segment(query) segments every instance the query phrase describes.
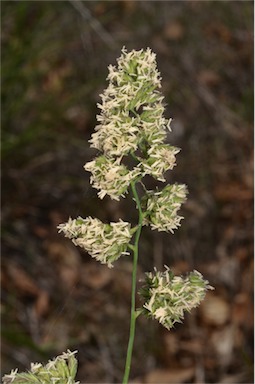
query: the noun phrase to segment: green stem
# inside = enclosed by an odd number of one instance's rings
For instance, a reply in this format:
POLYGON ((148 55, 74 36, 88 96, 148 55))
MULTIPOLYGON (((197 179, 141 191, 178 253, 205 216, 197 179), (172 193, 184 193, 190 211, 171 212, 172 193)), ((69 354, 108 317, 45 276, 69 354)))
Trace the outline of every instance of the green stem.
POLYGON ((132 191, 139 213, 139 220, 137 229, 135 239, 133 250, 133 261, 132 282, 131 305, 130 331, 126 360, 125 371, 122 384, 127 384, 128 382, 131 364, 132 354, 134 341, 136 320, 137 316, 135 308, 136 289, 136 285, 138 253, 138 248, 141 231, 142 227, 143 215, 139 198, 136 189, 135 182, 131 182, 131 187, 132 191))

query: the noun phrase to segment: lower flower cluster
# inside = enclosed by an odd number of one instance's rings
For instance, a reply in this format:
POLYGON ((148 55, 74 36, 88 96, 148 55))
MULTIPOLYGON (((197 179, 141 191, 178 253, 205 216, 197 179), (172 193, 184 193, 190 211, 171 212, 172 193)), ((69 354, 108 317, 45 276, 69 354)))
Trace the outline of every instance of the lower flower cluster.
POLYGON ((66 237, 72 240, 74 244, 86 250, 91 256, 95 258, 103 264, 107 264, 109 267, 113 267, 112 262, 116 261, 122 254, 128 254, 127 249, 130 241, 133 235, 133 231, 130 224, 121 220, 115 223, 105 224, 96 218, 88 217, 84 219, 80 217, 76 219, 69 218, 68 222, 58 225, 59 232, 63 232, 66 237))
POLYGON ((49 384, 59 383, 72 384, 79 384, 79 382, 75 380, 77 369, 77 361, 74 355, 78 352, 76 351, 72 352, 68 350, 68 351, 58 356, 54 360, 50 360, 44 367, 41 363, 31 363, 30 371, 18 373, 18 369, 12 370, 10 374, 5 375, 3 378, 3 384, 36 384, 40 383, 49 384))
POLYGON ((146 315, 159 321, 168 330, 173 327, 176 322, 181 322, 184 317, 184 312, 186 311, 190 312, 191 309, 197 307, 204 298, 207 290, 209 289, 213 289, 198 271, 193 271, 185 278, 173 274, 167 266, 165 272, 159 272, 155 269, 155 273, 146 273, 145 284, 140 291, 140 294, 145 301, 141 312, 146 315))

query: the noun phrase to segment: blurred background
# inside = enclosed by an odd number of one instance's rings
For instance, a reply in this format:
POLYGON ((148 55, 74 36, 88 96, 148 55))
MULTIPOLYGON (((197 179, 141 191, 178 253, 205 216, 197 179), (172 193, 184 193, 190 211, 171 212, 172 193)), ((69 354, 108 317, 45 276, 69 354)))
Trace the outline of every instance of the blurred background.
POLYGON ((44 362, 67 349, 78 350, 79 368, 78 378, 83 383, 116 383, 122 380, 128 337, 132 263, 129 257, 119 259, 112 271, 101 265, 56 232, 56 226, 71 217, 91 215, 105 221, 122 219, 136 223, 137 215, 133 201, 127 198, 118 203, 106 197, 102 202, 89 184, 89 175, 82 166, 97 153, 88 147, 88 141, 95 126, 99 95, 106 86, 107 66, 115 63, 123 45, 129 50, 149 47, 156 53, 167 107, 165 116, 174 118, 169 142, 183 150, 177 157, 177 167, 167 174, 167 182, 187 183, 190 197, 182 210, 184 218, 181 228, 173 235, 153 232, 144 228, 141 242, 138 278, 155 266, 162 271, 164 263, 171 266, 175 273, 183 274, 194 269, 201 271, 214 287, 200 307, 185 317, 185 322, 169 332, 153 321, 140 317, 138 321, 130 380, 137 383, 253 383, 253 1, 35 1, 6 1, 1 3, 2 11, 2 320, 2 375, 17 367, 24 372, 32 362, 44 362))

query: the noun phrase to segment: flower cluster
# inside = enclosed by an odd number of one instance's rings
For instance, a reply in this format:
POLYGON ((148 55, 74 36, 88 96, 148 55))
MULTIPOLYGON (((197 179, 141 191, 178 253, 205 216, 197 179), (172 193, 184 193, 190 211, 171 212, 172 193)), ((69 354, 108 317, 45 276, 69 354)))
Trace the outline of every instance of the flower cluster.
POLYGON ((112 156, 123 156, 131 151, 135 151, 142 139, 155 142, 156 137, 165 137, 165 131, 164 126, 168 124, 168 120, 163 118, 164 106, 162 105, 163 97, 156 88, 161 88, 161 81, 160 74, 157 69, 156 60, 156 56, 150 49, 137 51, 133 50, 128 53, 124 47, 121 56, 117 61, 117 67, 110 65, 108 79, 110 83, 104 93, 100 95, 102 99, 102 104, 97 104, 101 111, 101 115, 97 115, 97 119, 100 124, 96 127, 96 131, 92 136, 91 142, 92 146, 112 156), (153 129, 155 137, 150 133, 153 129))
POLYGON ((131 182, 136 181, 147 173, 160 181, 165 181, 163 173, 175 166, 175 156, 180 150, 164 143, 167 132, 170 128, 170 120, 163 117, 164 111, 163 97, 158 89, 161 87, 160 73, 157 69, 156 56, 150 49, 128 52, 124 47, 121 56, 117 61, 117 66, 109 65, 109 85, 101 96, 102 103, 97 105, 101 110, 101 114, 97 116, 98 124, 90 140, 91 147, 100 150, 103 154, 85 165, 85 169, 92 174, 90 181, 93 186, 99 190, 98 195, 101 199, 108 194, 112 199, 119 200, 120 196, 124 197, 131 182), (131 154, 137 159, 137 163, 131 171, 123 163, 123 158, 131 154))
POLYGON ((146 315, 159 321, 168 330, 173 327, 176 322, 181 322, 184 317, 184 311, 190 312, 191 309, 197 307, 204 298, 207 290, 209 289, 213 289, 198 271, 193 271, 185 278, 178 276, 174 276, 167 266, 165 272, 158 272, 155 268, 155 272, 146 274, 145 284, 139 292, 145 301, 141 312, 146 315))
POLYGON ((142 204, 144 208, 147 213, 147 215, 144 221, 144 224, 149 224, 153 230, 156 229, 159 231, 172 232, 180 226, 180 222, 183 217, 178 215, 177 213, 181 207, 182 203, 186 201, 187 190, 186 186, 182 184, 174 184, 172 185, 168 185, 161 191, 149 191, 142 200, 142 204))
POLYGON ((176 164, 176 160, 175 156, 181 149, 165 144, 159 144, 157 145, 153 145, 148 151, 149 156, 147 160, 141 160, 143 167, 144 173, 152 176, 156 179, 163 182, 165 181, 164 173, 168 170, 172 170, 176 164))
POLYGON ((134 230, 132 230, 130 224, 121 220, 118 222, 114 222, 107 224, 102 223, 99 219, 90 217, 84 218, 79 217, 76 219, 69 218, 68 222, 58 226, 59 232, 63 232, 76 246, 79 246, 86 250, 90 255, 103 264, 107 264, 109 268, 112 267, 112 263, 124 254, 128 254, 127 249, 129 243, 133 235, 134 230))
POLYGON ((77 369, 77 361, 74 355, 77 351, 72 352, 68 350, 51 361, 51 360, 44 366, 40 363, 31 363, 30 371, 23 373, 24 372, 18 373, 18 369, 12 370, 10 374, 5 375, 3 378, 3 384, 37 384, 35 383, 54 384, 62 383, 69 384, 79 384, 79 382, 75 380, 77 369))
POLYGON ((118 201, 121 195, 123 197, 127 190, 131 181, 140 176, 140 170, 135 168, 130 172, 127 167, 121 163, 120 158, 115 159, 107 157, 103 155, 96 158, 96 159, 85 164, 84 168, 92 173, 91 179, 91 183, 95 189, 99 189, 98 195, 101 199, 107 194, 113 199, 118 201))

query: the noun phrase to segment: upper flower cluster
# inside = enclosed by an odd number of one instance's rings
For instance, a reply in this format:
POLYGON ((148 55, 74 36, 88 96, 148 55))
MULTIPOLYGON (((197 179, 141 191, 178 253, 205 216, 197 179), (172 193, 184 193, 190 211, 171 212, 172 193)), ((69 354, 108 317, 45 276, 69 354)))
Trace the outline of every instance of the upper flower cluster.
POLYGON ((69 218, 68 222, 58 225, 59 232, 63 232, 75 245, 84 248, 91 256, 95 258, 103 264, 107 264, 109 268, 112 267, 112 262, 118 259, 123 254, 128 254, 127 249, 129 243, 133 235, 133 230, 131 228, 130 224, 121 220, 119 222, 107 224, 102 223, 99 219, 90 217, 84 218, 79 217, 76 219, 69 218))
POLYGON ((75 380, 77 369, 77 361, 74 355, 77 351, 72 352, 68 350, 68 351, 58 356, 54 360, 50 360, 44 367, 41 363, 31 363, 31 367, 29 372, 23 373, 25 372, 18 373, 18 369, 12 370, 10 374, 5 375, 3 378, 3 384, 35 384, 41 383, 50 384, 54 383, 79 384, 79 382, 75 380))
POLYGON ((137 51, 133 50, 128 53, 124 47, 121 56, 117 61, 117 67, 110 65, 108 79, 110 83, 109 85, 101 96, 102 100, 102 104, 97 104, 101 111, 101 115, 96 116, 100 124, 96 127, 96 131, 92 136, 91 142, 92 146, 110 155, 118 156, 122 156, 137 149, 140 142, 144 139, 152 144, 165 137, 165 127, 169 122, 163 117, 164 107, 162 104, 163 97, 157 89, 161 87, 161 79, 156 64, 156 56, 150 49, 137 51))
POLYGON ((145 286, 140 291, 141 296, 146 300, 141 311, 148 316, 156 319, 168 330, 173 327, 176 322, 180 322, 184 317, 184 311, 190 312, 191 309, 197 307, 204 298, 207 290, 209 289, 213 289, 198 271, 193 271, 185 278, 179 276, 175 276, 167 266, 165 272, 158 272, 155 268, 155 273, 146 273, 145 286))
POLYGON ((159 90, 161 83, 160 73, 157 69, 156 56, 150 49, 128 52, 124 47, 121 56, 117 61, 117 66, 110 65, 108 78, 109 84, 105 91, 101 95, 102 103, 97 105, 101 110, 101 114, 97 116, 98 124, 90 140, 91 146, 101 151, 102 155, 85 165, 85 169, 92 173, 91 184, 99 190, 98 195, 102 199, 107 193, 112 199, 119 200, 120 196, 124 197, 130 183, 148 174, 160 181, 165 181, 164 173, 175 166, 175 156, 180 150, 165 143, 167 131, 170 127, 171 119, 167 119, 163 116, 165 108, 163 102, 164 98, 159 90), (137 160, 133 169, 129 169, 122 158, 130 154, 137 160))

